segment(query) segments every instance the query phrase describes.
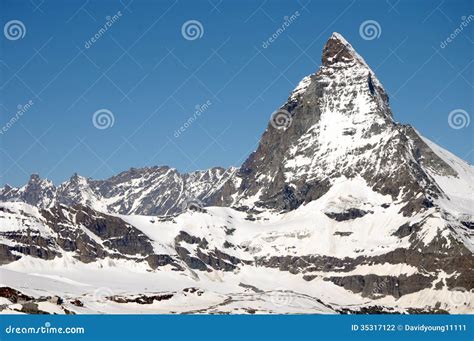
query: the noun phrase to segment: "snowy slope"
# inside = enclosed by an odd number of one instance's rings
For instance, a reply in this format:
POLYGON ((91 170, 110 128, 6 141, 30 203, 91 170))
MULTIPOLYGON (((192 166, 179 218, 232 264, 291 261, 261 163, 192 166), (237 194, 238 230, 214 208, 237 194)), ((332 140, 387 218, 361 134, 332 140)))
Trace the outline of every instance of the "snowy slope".
MULTIPOLYGON (((398 249, 410 247, 409 237, 400 238, 394 234, 401 225, 425 221, 418 247, 430 244, 437 235, 446 236, 446 243, 453 243, 450 233, 434 210, 415 217, 405 217, 397 212, 400 207, 387 196, 383 196, 371 190, 362 179, 341 179, 328 193, 319 199, 288 213, 278 215, 263 213, 249 219, 247 213, 220 207, 206 207, 204 211, 189 211, 174 217, 160 220, 155 217, 127 215, 119 217, 135 227, 150 239, 155 254, 165 254, 177 259, 182 268, 177 272, 170 264, 151 271, 144 259, 111 258, 107 256, 90 263, 84 263, 78 260, 74 252, 60 251, 62 256, 47 260, 26 256, 2 267, 1 285, 16 288, 27 295, 38 296, 45 291, 52 295, 57 295, 70 302, 79 299, 84 306, 79 309, 69 303, 63 307, 81 313, 105 312, 112 313, 226 312, 297 313, 321 313, 340 312, 345 309, 379 306, 402 311, 409 309, 445 309, 451 312, 468 312, 472 307, 474 293, 465 291, 451 291, 447 285, 437 288, 430 285, 422 290, 396 297, 383 293, 369 298, 343 289, 327 279, 342 276, 412 276, 426 272, 426 268, 382 257, 398 249), (232 271, 217 268, 209 262, 207 271, 197 269, 179 254, 178 245, 198 260, 198 253, 218 250, 241 261, 232 271), (173 299, 146 304, 113 302, 119 297, 133 298, 142 295, 153 295, 173 294, 173 299), (340 213, 354 207, 372 212, 354 220, 337 222, 325 214, 340 213), (346 266, 318 266, 320 256, 326 263, 329 256, 346 261, 346 266), (280 264, 271 264, 274 257, 291 259, 296 268, 285 268, 280 264), (453 303, 452 299, 460 295, 467 298, 468 305, 453 303), (203 291, 200 296, 188 294, 184 290, 191 287, 203 291), (184 232, 191 236, 182 242, 176 238, 184 232)), ((30 215, 37 225, 27 224, 29 229, 36 231, 45 237, 54 236, 54 232, 40 223, 43 219, 36 208, 19 202, 1 205, 10 212, 21 210, 30 215)), ((7 216, 1 218, 2 232, 22 230, 20 226, 9 223, 9 230, 5 221, 13 218, 7 216)), ((452 276, 440 268, 432 273, 441 281, 452 276)))
POLYGON ((435 144, 426 138, 422 137, 424 142, 445 162, 454 170, 456 171, 457 175, 453 176, 443 176, 431 171, 431 175, 435 180, 438 185, 447 196, 440 201, 440 205, 449 209, 450 211, 460 213, 458 214, 474 215, 474 167, 448 151, 435 144))

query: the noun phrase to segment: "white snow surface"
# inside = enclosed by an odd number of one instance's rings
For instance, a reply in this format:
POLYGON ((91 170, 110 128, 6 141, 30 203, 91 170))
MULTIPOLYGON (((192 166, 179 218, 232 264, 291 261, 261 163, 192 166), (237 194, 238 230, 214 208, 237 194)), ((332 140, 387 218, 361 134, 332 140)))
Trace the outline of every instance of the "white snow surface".
MULTIPOLYGON (((174 271, 167 266, 152 271, 145 262, 105 258, 86 264, 75 259, 72 253, 62 251, 62 257, 47 261, 27 256, 0 267, 0 285, 12 287, 32 296, 57 295, 66 299, 66 309, 80 313, 246 313, 250 311, 257 313, 335 313, 336 309, 374 305, 386 305, 401 312, 408 308, 431 308, 437 303, 453 312, 469 312, 472 308, 473 293, 431 288, 395 299, 389 295, 372 301, 323 279, 329 276, 364 275, 373 274, 380 276, 416 274, 419 270, 406 264, 362 264, 350 271, 315 271, 298 274, 252 265, 242 266, 232 272, 217 271, 203 272, 187 268, 183 271, 174 271), (150 304, 120 303, 110 299, 111 296, 132 298, 141 295, 158 295, 173 294, 172 298, 150 304), (453 297, 461 294, 468 298, 469 305, 453 304, 453 297), (80 299, 84 307, 78 307, 69 302, 80 299), (185 288, 198 288, 199 293, 189 293, 185 288), (304 279, 304 275, 315 276, 310 282, 304 279)), ((175 237, 182 231, 208 241, 210 250, 217 248, 244 261, 251 261, 259 257, 321 255, 341 258, 380 255, 409 245, 408 237, 400 239, 392 234, 404 223, 414 223, 425 219, 423 233, 428 242, 441 231, 449 232, 440 216, 436 216, 434 211, 411 217, 405 217, 398 213, 401 207, 390 198, 373 191, 362 178, 349 179, 341 178, 333 183, 331 190, 317 200, 285 214, 266 212, 256 216, 256 221, 248 221, 246 213, 223 207, 205 207, 206 212, 188 211, 163 222, 155 217, 132 215, 117 215, 149 237, 157 254, 177 255, 174 247, 175 237), (342 212, 351 206, 372 212, 355 220, 338 222, 326 216, 325 212, 342 212), (223 248, 224 241, 232 243, 235 247, 223 248), (230 236, 225 232, 230 229, 235 229, 230 236)), ((0 219, 0 232, 15 231, 26 228, 15 218, 20 210, 28 214, 27 226, 43 235, 55 233, 41 223, 42 219, 37 210, 29 205, 17 202, 0 204, 9 211, 0 219)), ((46 311, 60 313, 59 307, 42 304, 46 311)), ((195 252, 195 245, 183 243, 190 253, 195 252)), ((15 312, 14 304, 4 312, 15 312)))
POLYGON ((474 216, 474 167, 453 154, 437 145, 428 139, 420 135, 425 143, 445 162, 453 169, 457 172, 457 176, 441 176, 430 171, 431 175, 447 196, 448 197, 440 199, 440 205, 448 209, 452 212, 462 215, 474 216))

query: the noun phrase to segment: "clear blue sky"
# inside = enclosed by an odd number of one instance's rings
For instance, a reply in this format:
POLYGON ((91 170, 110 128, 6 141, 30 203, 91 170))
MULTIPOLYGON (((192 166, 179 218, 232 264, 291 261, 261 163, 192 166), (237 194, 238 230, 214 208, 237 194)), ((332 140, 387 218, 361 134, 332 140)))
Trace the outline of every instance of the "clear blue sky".
POLYGON ((1 27, 11 20, 20 20, 27 31, 22 39, 8 40, 4 34, 0 36, 0 125, 4 126, 15 114, 18 105, 33 100, 33 105, 0 138, 0 184, 23 185, 31 173, 37 173, 58 183, 67 179, 75 172, 96 178, 105 178, 131 167, 169 165, 183 171, 222 166, 239 165, 254 148, 273 111, 281 105, 301 78, 318 70, 323 45, 333 31, 340 32, 369 63, 391 96, 391 103, 396 121, 413 125, 425 136, 472 163, 474 159, 473 123, 461 129, 452 129, 448 123, 448 114, 454 109, 464 109, 471 117, 474 113, 473 92, 474 20, 443 49, 439 45, 473 12, 473 1, 306 1, 147 1, 143 0, 97 1, 0 0, 1 27), (93 127, 92 116, 99 109, 111 110, 115 118, 113 126, 103 130, 93 127), (363 40, 358 29, 365 20, 376 20, 382 29, 378 39, 363 40), (186 40, 180 31, 187 20, 198 20, 203 26, 202 38, 186 40), (175 131, 194 114, 196 104, 211 103, 190 127, 175 138, 175 131), (297 10, 300 14, 266 50, 261 45, 297 10), (119 10, 123 15, 86 50, 85 43, 119 10))

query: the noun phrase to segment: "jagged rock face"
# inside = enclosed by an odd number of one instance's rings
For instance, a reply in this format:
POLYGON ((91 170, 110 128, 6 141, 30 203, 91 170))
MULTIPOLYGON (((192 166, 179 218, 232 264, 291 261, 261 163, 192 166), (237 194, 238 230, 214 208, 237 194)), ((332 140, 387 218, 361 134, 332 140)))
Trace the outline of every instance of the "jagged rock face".
MULTIPOLYGON (((269 124, 256 151, 244 162, 237 175, 240 185, 237 189, 238 198, 236 204, 254 203, 258 206, 280 210, 290 210, 316 199, 328 191, 334 178, 361 176, 380 193, 391 195, 394 199, 403 191, 402 195, 407 202, 420 194, 416 204, 412 202, 406 210, 408 214, 428 206, 431 198, 441 194, 422 166, 434 167, 441 173, 455 176, 456 172, 430 150, 411 127, 397 124, 393 120, 386 92, 366 63, 340 35, 334 34, 328 41, 323 51, 322 66, 316 74, 304 78, 279 111, 291 122, 287 128, 275 127, 275 121, 269 124)), ((226 190, 231 193, 234 185, 230 183, 226 190)), ((222 204, 234 203, 228 197, 222 204)))
POLYGON ((0 219, 2 230, 0 234, 0 264, 7 264, 19 259, 21 255, 46 260, 50 260, 63 257, 64 253, 70 253, 81 262, 88 263, 107 258, 127 260, 146 263, 152 270, 168 265, 172 266, 176 270, 183 270, 187 265, 191 269, 206 271, 218 270, 231 271, 243 262, 236 257, 228 255, 223 251, 216 248, 211 249, 206 239, 192 236, 183 231, 179 231, 172 245, 167 246, 171 254, 161 254, 154 252, 153 241, 142 232, 120 218, 95 211, 87 206, 77 205, 70 207, 59 204, 48 209, 39 210, 26 207, 29 211, 20 209, 14 210, 6 206, 0 206, 0 219), (188 251, 189 245, 193 246, 193 251, 188 251), (18 230, 14 226, 21 226, 18 230))
POLYGON ((11 187, 7 185, 0 190, 0 201, 22 201, 34 206, 42 208, 43 207, 47 207, 53 204, 56 188, 52 183, 52 182, 46 179, 40 179, 39 174, 32 174, 27 184, 21 189, 11 187))
POLYGON ((91 186, 108 202, 108 209, 113 212, 118 212, 124 214, 136 214, 159 215, 172 214, 186 210, 186 201, 194 199, 205 202, 207 197, 215 190, 217 183, 232 175, 233 169, 226 170, 222 168, 213 168, 207 171, 198 171, 191 173, 181 174, 174 169, 167 167, 151 167, 153 168, 132 169, 104 181, 97 181, 91 182, 91 186))
MULTIPOLYGON (((7 254, 22 254, 45 260, 51 260, 57 257, 62 257, 62 252, 72 252, 78 260, 87 263, 108 257, 114 258, 137 259, 143 258, 153 253, 153 248, 148 238, 144 236, 142 232, 136 229, 119 218, 107 215, 94 211, 87 207, 81 206, 69 207, 61 205, 56 205, 51 208, 38 211, 33 209, 13 211, 6 207, 1 207, 2 228, 6 232, 0 232, 0 236, 3 241, 2 246, 7 254)), ((6 259, 1 260, 6 263, 6 259)))
POLYGON ((100 200, 100 195, 94 191, 91 187, 90 180, 78 175, 79 174, 74 174, 70 179, 70 180, 63 183, 58 187, 55 197, 56 197, 56 203, 60 203, 69 206, 77 205, 80 204, 90 206, 95 206, 100 200))
POLYGON ((22 201, 40 208, 53 207, 56 203, 71 206, 79 204, 91 207, 100 211, 124 214, 166 215, 178 213, 186 209, 186 203, 191 200, 198 201, 202 205, 213 204, 212 196, 220 189, 220 183, 225 183, 227 179, 233 176, 235 169, 213 168, 209 170, 182 174, 176 170, 168 167, 149 167, 140 169, 131 169, 105 180, 94 180, 85 178, 76 174, 57 188, 48 180, 41 180, 38 175, 33 175, 27 185, 21 188, 14 188, 7 186, 0 190, 0 201, 22 201))

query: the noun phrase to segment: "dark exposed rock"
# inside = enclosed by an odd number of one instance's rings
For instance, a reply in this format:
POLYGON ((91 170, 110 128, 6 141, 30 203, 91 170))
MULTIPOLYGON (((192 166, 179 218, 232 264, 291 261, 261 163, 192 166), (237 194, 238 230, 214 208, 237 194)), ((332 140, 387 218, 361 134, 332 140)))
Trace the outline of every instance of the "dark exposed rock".
POLYGON ((210 271, 210 267, 216 270, 233 271, 240 262, 242 261, 237 258, 229 255, 216 248, 213 250, 208 250, 208 243, 206 239, 193 236, 182 230, 175 238, 175 248, 180 258, 191 268, 204 271, 210 271), (196 257, 190 255, 189 251, 185 247, 181 246, 181 242, 197 245, 196 257))
POLYGON ((343 221, 350 220, 362 217, 369 213, 374 213, 370 211, 365 211, 360 209, 354 208, 350 208, 342 212, 325 212, 325 215, 332 219, 336 220, 337 221, 343 221))
POLYGON ((63 307, 64 308, 62 308, 66 315, 76 315, 76 313, 63 307))
POLYGON ((177 252, 180 258, 192 269, 204 271, 211 271, 204 262, 200 259, 190 255, 189 251, 185 248, 184 247, 176 246, 175 249, 177 252))
POLYGON ((322 55, 322 64, 325 66, 331 66, 338 63, 346 63, 354 61, 355 57, 353 52, 338 36, 333 35, 329 39, 324 47, 322 55))
POLYGON ((198 288, 192 287, 183 289, 184 294, 196 294, 198 296, 203 296, 201 295, 205 292, 204 291, 198 288))
POLYGON ((225 231, 226 235, 231 236, 229 235, 233 235, 233 233, 234 233, 236 229, 234 228, 227 228, 226 226, 225 231))
POLYGON ((372 80, 372 76, 369 72, 368 79, 368 84, 369 90, 372 95, 375 95, 375 87, 372 80))
POLYGON ((409 126, 404 126, 406 135, 410 138, 413 143, 415 148, 413 154, 417 161, 425 167, 429 169, 435 173, 441 176, 451 176, 456 177, 458 176, 457 172, 448 165, 422 140, 413 127, 409 126))
POLYGON ((407 264, 427 272, 435 272, 442 270, 449 274, 456 273, 460 275, 450 277, 446 279, 446 283, 450 289, 458 287, 462 287, 468 290, 474 289, 474 272, 471 270, 474 269, 474 257, 470 251, 461 243, 453 239, 449 249, 444 248, 446 241, 438 238, 426 246, 420 248, 421 245, 417 245, 412 249, 406 249, 400 248, 380 256, 371 257, 370 260, 376 263, 407 264), (439 252, 444 249, 446 252, 439 252))
POLYGON ((184 242, 190 244, 196 244, 201 248, 207 248, 208 243, 206 239, 202 239, 198 237, 192 236, 186 232, 184 231, 180 231, 180 232, 175 238, 175 244, 180 244, 180 242, 184 242))
POLYGON ((118 253, 131 256, 138 255, 146 256, 153 253, 153 248, 148 237, 134 227, 126 223, 121 219, 116 217, 97 212, 87 207, 79 205, 71 208, 63 206, 56 206, 48 210, 43 210, 42 213, 51 229, 59 234, 59 238, 56 241, 60 247, 66 251, 76 251, 77 257, 84 262, 90 262, 107 256, 114 257, 119 257, 118 253), (93 240, 90 236, 81 229, 71 228, 74 224, 79 224, 101 238, 106 249, 93 240), (74 215, 74 221, 71 220, 74 215))
POLYGON ((249 214, 248 214, 245 219, 245 220, 250 221, 256 221, 256 219, 253 215, 249 214))
POLYGON ((15 289, 8 287, 0 287, 0 296, 9 300, 13 303, 19 303, 26 302, 34 300, 35 299, 31 296, 26 295, 15 289))
POLYGON ((317 256, 309 255, 307 256, 279 256, 281 257, 274 256, 267 258, 259 258, 255 260, 255 265, 276 268, 282 271, 288 271, 295 274, 303 272, 322 271, 328 272, 331 271, 352 271, 358 263, 353 260, 355 259, 347 258, 343 259, 326 256, 317 256))
POLYGON ((410 235, 414 232, 416 232, 420 230, 421 228, 420 224, 414 224, 406 223, 399 227, 397 231, 392 234, 397 237, 402 238, 410 235))
POLYGON ((239 283, 239 286, 245 288, 245 289, 249 289, 253 291, 253 292, 260 293, 264 293, 264 291, 260 289, 257 288, 257 287, 247 284, 243 283, 239 283))
POLYGON ((38 304, 37 303, 29 302, 25 302, 27 303, 23 303, 21 308, 19 311, 26 314, 41 315, 49 315, 49 313, 41 310, 38 308, 38 304))
POLYGON ((226 248, 230 248, 234 247, 234 244, 231 243, 227 241, 226 240, 223 244, 223 247, 226 248))
POLYGON ((60 254, 56 248, 55 240, 48 238, 48 239, 40 235, 38 231, 33 231, 27 228, 26 232, 15 231, 7 232, 0 232, 0 236, 16 243, 14 246, 4 246, 0 248, 6 257, 1 259, 1 262, 7 262, 19 259, 11 254, 11 250, 26 255, 47 260, 55 259, 53 258, 60 256, 60 254))
POLYGON ((4 244, 0 244, 0 265, 7 264, 17 260, 21 258, 21 256, 12 254, 14 253, 11 252, 14 251, 13 248, 4 244))
POLYGON ((216 270, 232 271, 237 267, 235 266, 242 262, 237 258, 229 255, 217 249, 210 251, 204 252, 198 249, 197 254, 198 258, 211 267, 216 270))
POLYGON ((342 237, 349 236, 353 233, 351 232, 347 232, 337 231, 333 234, 336 235, 340 236, 342 237))
MULTIPOLYGON (((396 310, 381 306, 365 306, 358 309, 342 308, 336 309, 338 313, 343 314, 401 314, 403 313, 396 310)), ((422 309, 408 308, 407 311, 408 314, 445 314, 449 313, 445 310, 439 309, 429 309, 431 308, 422 309)))
POLYGON ((108 215, 102 214, 85 207, 78 207, 76 214, 76 221, 82 224, 88 229, 98 236, 103 240, 105 245, 124 254, 133 255, 139 254, 145 256, 153 253, 153 248, 148 237, 147 237, 140 231, 134 227, 124 222, 122 219, 108 215))
POLYGON ((84 306, 83 302, 78 299, 74 299, 76 300, 72 300, 70 303, 75 306, 79 307, 83 307, 84 306))
POLYGON ((380 306, 374 305, 376 306, 361 307, 358 309, 342 308, 336 309, 337 312, 341 314, 400 314, 399 312, 393 311, 394 310, 386 307, 380 306))
POLYGON ((401 275, 397 277, 391 276, 379 276, 370 274, 365 276, 359 275, 355 275, 340 277, 331 277, 324 279, 331 281, 337 285, 341 286, 355 293, 359 293, 365 297, 376 298, 381 295, 390 295, 396 298, 431 287, 434 278, 429 276, 424 276, 420 274, 410 275, 412 276, 401 275))
POLYGON ((423 309, 415 308, 407 308, 407 313, 410 314, 449 314, 449 312, 443 309, 435 308, 427 308, 423 309))
POLYGON ((110 297, 111 300, 117 303, 130 303, 147 304, 151 304, 155 302, 153 301, 159 301, 168 300, 172 298, 174 294, 159 294, 155 295, 139 295, 135 297, 127 297, 115 295, 115 296, 110 297))
POLYGON ((176 267, 177 265, 171 256, 164 254, 159 255, 153 254, 154 255, 149 255, 146 259, 148 263, 152 269, 156 269, 159 267, 171 264, 175 266, 176 267))

